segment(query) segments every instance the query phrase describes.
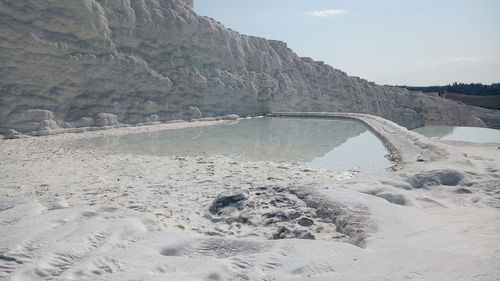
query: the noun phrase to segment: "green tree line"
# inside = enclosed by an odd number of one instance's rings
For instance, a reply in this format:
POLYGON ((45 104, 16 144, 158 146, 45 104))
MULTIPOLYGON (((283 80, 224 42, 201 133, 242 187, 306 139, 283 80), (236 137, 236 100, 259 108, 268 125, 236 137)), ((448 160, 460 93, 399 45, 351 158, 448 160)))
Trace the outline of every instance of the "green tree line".
POLYGON ((443 86, 427 86, 423 87, 407 86, 397 86, 400 87, 405 88, 412 91, 433 92, 445 92, 462 94, 471 95, 500 95, 500 83, 494 83, 490 85, 486 85, 479 83, 472 83, 468 84, 464 83, 459 83, 455 82, 455 83, 443 86))

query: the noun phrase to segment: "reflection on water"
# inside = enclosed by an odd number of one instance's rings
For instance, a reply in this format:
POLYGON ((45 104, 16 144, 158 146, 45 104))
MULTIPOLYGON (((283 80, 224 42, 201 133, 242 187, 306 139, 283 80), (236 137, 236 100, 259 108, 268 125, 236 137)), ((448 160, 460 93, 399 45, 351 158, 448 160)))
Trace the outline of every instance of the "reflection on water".
POLYGON ((484 128, 468 127, 439 126, 428 126, 415 129, 414 131, 428 137, 436 137, 440 138, 444 140, 450 140, 463 141, 483 143, 500 143, 500 130, 484 128))
POLYGON ((380 140, 368 130, 364 124, 353 120, 318 119, 306 118, 261 118, 236 121, 230 124, 161 131, 160 132, 103 137, 80 141, 72 146, 93 148, 97 147, 120 153, 141 154, 163 156, 188 156, 208 154, 225 154, 245 160, 270 161, 285 161, 300 162, 310 167, 343 170, 354 168, 359 168, 365 172, 379 171, 390 167, 391 163, 384 156, 388 153, 380 140))

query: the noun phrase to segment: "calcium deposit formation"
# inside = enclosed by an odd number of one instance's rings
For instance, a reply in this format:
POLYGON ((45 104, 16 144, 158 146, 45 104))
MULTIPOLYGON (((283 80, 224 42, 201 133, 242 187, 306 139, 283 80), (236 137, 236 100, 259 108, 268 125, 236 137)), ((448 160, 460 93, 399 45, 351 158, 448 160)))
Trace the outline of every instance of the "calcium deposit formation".
POLYGON ((380 86, 362 79, 350 76, 321 62, 298 56, 283 42, 242 35, 225 27, 213 19, 197 15, 192 9, 192 0, 90 0, 80 1, 0 0, 0 133, 9 132, 58 131, 62 129, 144 123, 177 119, 192 119, 230 114, 254 115, 280 111, 303 111, 362 112, 380 116, 410 128, 426 125, 483 125, 461 105, 442 99, 409 92, 400 88, 380 86))

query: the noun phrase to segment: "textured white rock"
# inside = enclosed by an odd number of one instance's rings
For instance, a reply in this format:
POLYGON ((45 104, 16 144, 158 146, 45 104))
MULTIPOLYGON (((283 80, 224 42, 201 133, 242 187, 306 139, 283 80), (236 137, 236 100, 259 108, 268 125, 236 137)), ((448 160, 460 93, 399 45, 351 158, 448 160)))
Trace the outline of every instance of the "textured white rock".
POLYGON ((0 0, 0 131, 11 129, 25 132, 30 131, 92 126, 105 126, 117 123, 137 123, 206 117, 230 114, 251 115, 279 111, 327 111, 368 113, 381 116, 411 128, 423 125, 483 125, 462 106, 450 101, 408 92, 399 88, 379 86, 362 79, 348 76, 341 71, 309 58, 300 58, 283 42, 242 35, 226 28, 212 19, 196 15, 186 1, 176 0, 53 0, 49 1, 29 0, 0 0), (100 118, 113 113, 117 119, 100 118))
POLYGON ((110 150, 70 148, 66 143, 101 136, 124 136, 136 133, 157 133, 165 130, 224 123, 201 122, 162 124, 146 127, 130 127, 112 130, 0 141, 0 250, 0 280, 331 280, 476 280, 497 280, 500 275, 500 223, 500 208, 497 145, 442 141, 426 138, 381 118, 362 114, 344 114, 345 117, 359 118, 392 143, 405 163, 401 171, 353 177, 325 170, 307 170, 290 163, 236 161, 226 156, 166 157, 117 153, 110 150), (219 217, 209 213, 209 207, 218 194, 235 188, 249 191, 250 195, 241 211, 228 205, 219 217), (311 233, 318 240, 296 239, 269 241, 261 238, 289 238, 295 236, 292 226, 299 230, 324 227, 320 232, 307 232, 300 238, 311 238, 311 233), (297 222, 302 217, 313 219, 315 225, 301 226, 297 222), (414 157, 427 150, 428 161, 418 163, 414 157), (448 181, 446 176, 456 174, 461 180, 448 181), (411 184, 415 179, 423 180, 424 186, 411 184), (262 227, 270 219, 282 222, 262 227), (266 204, 275 199, 282 199, 279 205, 266 204), (242 223, 249 218, 253 225, 242 223), (333 221, 332 230, 325 227, 333 221), (349 237, 338 235, 337 229, 349 237), (218 233, 223 237, 208 236, 218 233))

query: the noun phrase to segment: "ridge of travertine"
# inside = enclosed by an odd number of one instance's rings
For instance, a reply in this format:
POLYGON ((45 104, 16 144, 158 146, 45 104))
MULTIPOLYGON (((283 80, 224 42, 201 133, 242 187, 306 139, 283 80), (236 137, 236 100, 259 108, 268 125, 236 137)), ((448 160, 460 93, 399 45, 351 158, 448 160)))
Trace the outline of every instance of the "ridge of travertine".
POLYGON ((378 85, 356 77, 348 76, 343 72, 321 62, 299 57, 283 42, 242 35, 225 27, 213 19, 197 15, 187 2, 179 0, 0 0, 0 133, 11 129, 23 132, 54 130, 65 128, 104 126, 207 117, 227 114, 254 115, 280 111, 318 111, 367 113, 380 116, 410 128, 426 125, 448 125, 483 126, 482 122, 472 116, 465 107, 451 101, 409 92, 403 89, 378 85))

